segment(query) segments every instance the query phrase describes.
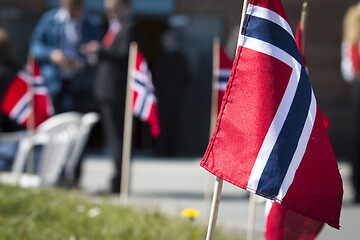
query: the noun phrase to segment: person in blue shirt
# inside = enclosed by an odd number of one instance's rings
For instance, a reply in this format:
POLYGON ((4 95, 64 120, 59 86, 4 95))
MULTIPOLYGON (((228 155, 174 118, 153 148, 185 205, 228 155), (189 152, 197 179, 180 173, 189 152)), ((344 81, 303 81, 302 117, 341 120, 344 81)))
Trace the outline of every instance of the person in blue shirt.
POLYGON ((61 0, 61 4, 59 8, 53 9, 43 14, 36 27, 32 35, 30 42, 30 54, 39 62, 42 73, 54 103, 55 111, 58 113, 68 111, 75 111, 86 112, 91 97, 92 77, 94 74, 94 70, 83 55, 78 51, 81 45, 91 41, 101 39, 100 28, 99 24, 85 11, 84 0, 61 0))

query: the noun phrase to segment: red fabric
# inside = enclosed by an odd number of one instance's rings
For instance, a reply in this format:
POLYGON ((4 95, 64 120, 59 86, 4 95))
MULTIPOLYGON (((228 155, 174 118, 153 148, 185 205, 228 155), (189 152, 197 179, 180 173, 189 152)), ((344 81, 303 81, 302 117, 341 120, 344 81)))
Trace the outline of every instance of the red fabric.
POLYGON ((307 149, 299 167, 296 172, 292 186, 283 200, 282 204, 296 212, 306 216, 310 216, 316 220, 325 222, 332 227, 339 229, 339 221, 343 194, 341 178, 334 153, 329 139, 323 123, 322 115, 318 108, 312 133, 309 140, 307 149), (308 206, 311 206, 312 212, 309 212, 308 206))
POLYGON ((265 239, 272 240, 314 240, 321 230, 324 225, 324 223, 312 219, 296 213, 292 211, 287 209, 282 205, 274 201, 268 214, 266 224, 265 239))
POLYGON ((354 45, 354 42, 351 46, 351 58, 353 66, 355 76, 356 74, 357 76, 360 72, 360 59, 359 50, 359 46, 356 42, 354 45))
MULTIPOLYGON (((220 61, 219 68, 220 66, 220 71, 223 70, 228 71, 230 72, 232 68, 233 62, 227 54, 222 46, 220 46, 220 51, 219 55, 220 61)), ((219 85, 218 94, 218 112, 219 114, 223 98, 225 91, 225 87, 224 89, 220 86, 219 85)), ((230 73, 229 76, 227 77, 230 77, 230 73)), ((220 75, 219 76, 220 78, 220 75)))
POLYGON ((53 107, 50 96, 44 83, 40 70, 38 62, 34 60, 30 60, 26 68, 27 72, 19 72, 8 87, 1 104, 1 110, 7 115, 25 127, 27 127, 29 119, 33 113, 33 109, 31 107, 31 98, 33 94, 34 114, 34 126, 35 128, 44 121, 53 115, 53 107))
POLYGON ((102 45, 105 49, 106 48, 110 47, 114 40, 117 34, 117 33, 114 32, 110 29, 109 29, 104 37, 102 41, 102 45))
POLYGON ((134 92, 133 105, 133 111, 134 115, 140 117, 140 119, 144 121, 149 124, 151 136, 154 138, 158 137, 160 133, 160 124, 157 106, 156 102, 156 98, 154 94, 154 86, 152 80, 151 73, 148 67, 147 63, 144 58, 140 51, 137 51, 135 69, 133 69, 133 76, 135 80, 134 84, 131 86, 134 92), (142 79, 136 79, 140 77, 142 79), (140 84, 136 82, 141 82, 140 84))

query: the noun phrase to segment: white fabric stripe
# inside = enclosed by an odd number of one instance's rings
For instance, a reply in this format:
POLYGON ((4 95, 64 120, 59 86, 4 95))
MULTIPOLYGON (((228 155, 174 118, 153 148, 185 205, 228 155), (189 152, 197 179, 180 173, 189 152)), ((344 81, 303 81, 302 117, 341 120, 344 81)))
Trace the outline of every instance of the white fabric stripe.
POLYGON ((231 73, 231 69, 219 69, 221 70, 216 70, 214 71, 214 75, 223 77, 227 77, 225 76, 229 77, 231 73))
POLYGON ((312 96, 311 97, 311 101, 309 110, 308 115, 306 121, 304 125, 303 131, 301 135, 295 152, 292 160, 289 167, 282 184, 280 188, 279 193, 277 197, 281 201, 285 196, 290 186, 293 181, 295 174, 296 171, 299 166, 307 147, 310 136, 311 135, 316 116, 317 108, 317 104, 315 96, 312 90, 311 92, 312 96))
POLYGON ((150 114, 151 108, 155 100, 154 95, 148 95, 144 105, 143 111, 140 116, 143 121, 146 121, 148 118, 150 114))
POLYGON ((49 93, 48 89, 45 87, 38 87, 34 88, 34 94, 43 95, 48 95, 49 93))
POLYGON ((26 72, 22 71, 21 70, 18 74, 19 78, 21 78, 25 83, 29 84, 30 83, 29 76, 26 72))
POLYGON ((214 89, 221 90, 225 91, 227 84, 228 83, 220 82, 216 82, 218 83, 214 83, 214 89))
POLYGON ((135 115, 139 115, 141 110, 142 104, 144 100, 145 95, 146 93, 143 87, 135 82, 133 82, 132 87, 133 90, 137 92, 137 98, 134 104, 133 111, 135 115))
POLYGON ((149 90, 154 91, 154 87, 152 83, 151 73, 150 72, 144 73, 143 72, 134 70, 135 71, 132 71, 133 78, 138 80, 140 82, 144 84, 149 90))
POLYGON ((33 78, 35 83, 40 84, 44 83, 44 78, 40 75, 39 76, 35 76, 31 77, 33 78))
POLYGON ((293 57, 281 49, 275 46, 263 41, 245 36, 244 41, 244 47, 269 55, 278 59, 294 69, 293 70, 290 77, 289 82, 281 102, 267 133, 261 148, 258 154, 256 161, 249 179, 248 184, 249 189, 257 189, 258 183, 265 166, 280 132, 285 121, 291 106, 298 84, 300 78, 301 68, 301 64, 296 61, 293 57))
POLYGON ((30 101, 30 95, 32 95, 28 92, 24 94, 20 99, 14 106, 10 112, 9 114, 11 118, 16 118, 17 114, 18 115, 20 110, 26 105, 26 103, 30 101))
POLYGON ((345 81, 350 82, 354 80, 355 78, 355 73, 352 60, 351 57, 351 43, 346 41, 343 41, 341 45, 341 72, 343 77, 345 81))
POLYGON ((294 38, 292 30, 290 26, 286 20, 276 13, 271 10, 262 7, 249 4, 248 11, 247 9, 247 14, 250 14, 256 17, 262 18, 270 21, 278 25, 283 28, 294 38))

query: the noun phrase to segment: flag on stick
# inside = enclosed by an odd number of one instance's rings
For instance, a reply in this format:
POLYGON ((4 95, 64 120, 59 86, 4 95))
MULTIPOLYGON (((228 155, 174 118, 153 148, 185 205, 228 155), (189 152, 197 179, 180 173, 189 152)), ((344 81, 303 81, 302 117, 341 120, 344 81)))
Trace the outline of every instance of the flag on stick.
POLYGON ((290 210, 318 221, 325 222, 335 228, 339 228, 339 220, 343 196, 342 182, 334 153, 325 128, 304 66, 280 0, 250 0, 240 37, 240 43, 226 90, 214 133, 201 163, 202 167, 219 177, 237 186, 279 203, 290 210))
POLYGON ((45 84, 44 79, 41 74, 38 62, 34 59, 31 58, 28 62, 24 70, 21 71, 17 74, 8 87, 1 104, 1 110, 12 119, 16 120, 21 125, 27 127, 28 122, 31 121, 32 114, 34 117, 34 126, 35 128, 41 123, 53 115, 54 113, 53 105, 47 88, 45 84))
POLYGON ((229 79, 233 63, 229 56, 227 54, 222 46, 221 46, 217 49, 219 49, 219 65, 218 63, 219 68, 218 69, 214 69, 214 74, 218 80, 215 84, 215 88, 218 92, 218 111, 219 113, 222 101, 225 91, 228 80, 229 79))
POLYGON ((154 138, 158 137, 160 133, 160 126, 157 107, 156 102, 156 98, 154 93, 155 89, 153 83, 151 73, 147 63, 144 58, 139 49, 136 54, 136 62, 135 67, 132 71, 133 78, 134 80, 131 86, 134 92, 133 105, 133 111, 134 115, 140 117, 140 119, 148 123, 150 127, 151 136, 154 138))

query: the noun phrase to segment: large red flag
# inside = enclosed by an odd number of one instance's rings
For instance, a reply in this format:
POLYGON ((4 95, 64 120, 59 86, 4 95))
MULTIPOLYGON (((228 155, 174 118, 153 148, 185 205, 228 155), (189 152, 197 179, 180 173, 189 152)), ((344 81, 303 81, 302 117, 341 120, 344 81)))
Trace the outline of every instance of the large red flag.
POLYGON ((343 196, 342 181, 339 173, 336 159, 318 108, 317 103, 293 36, 280 0, 250 0, 240 38, 240 43, 226 90, 214 133, 200 165, 217 176, 237 186, 277 202, 290 210, 318 221, 325 222, 333 227, 338 228, 343 196))
POLYGON ((8 87, 8 88, 1 103, 1 110, 11 118, 15 120, 20 124, 26 127, 31 116, 34 112, 34 126, 35 128, 41 123, 53 115, 54 113, 53 105, 46 85, 40 71, 39 65, 35 59, 31 59, 26 66, 25 71, 20 71, 12 81, 8 87))
POLYGON ((132 73, 134 80, 132 87, 134 94, 133 111, 134 115, 140 117, 140 119, 148 123, 150 127, 150 133, 153 138, 157 138, 160 133, 160 126, 157 107, 156 102, 156 98, 154 92, 155 91, 150 70, 143 56, 140 51, 137 51, 136 58, 136 62, 135 69, 132 70, 132 73))

